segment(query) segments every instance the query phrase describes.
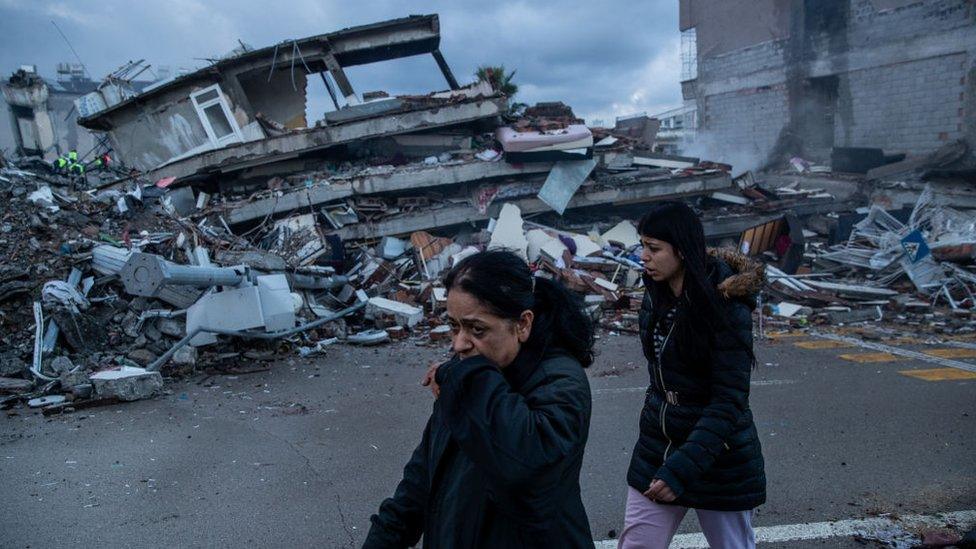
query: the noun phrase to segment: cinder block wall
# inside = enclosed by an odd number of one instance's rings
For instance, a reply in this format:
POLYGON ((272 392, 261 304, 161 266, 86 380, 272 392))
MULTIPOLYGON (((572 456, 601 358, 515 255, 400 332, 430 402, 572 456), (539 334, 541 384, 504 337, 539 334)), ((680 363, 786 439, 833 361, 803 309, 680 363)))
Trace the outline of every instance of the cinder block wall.
POLYGON ((734 166, 736 173, 761 166, 774 146, 782 129, 788 123, 789 113, 785 83, 757 89, 753 88, 705 97, 699 104, 705 114, 707 130, 698 136, 698 149, 694 152, 709 159, 730 163, 734 166))
POLYGON ((840 146, 870 146, 905 152, 926 152, 965 135, 965 118, 975 115, 965 109, 968 73, 976 53, 976 5, 966 0, 927 0, 919 2, 903 2, 904 6, 879 11, 872 0, 853 0, 850 9, 848 40, 851 48, 869 48, 887 45, 919 50, 917 59, 887 65, 882 54, 877 67, 854 71, 841 75, 839 110, 851 112, 850 121, 839 116, 835 129, 835 143, 840 146), (917 46, 923 38, 929 43, 941 37, 940 49, 957 52, 931 57, 917 46), (967 37, 960 40, 958 31, 968 30, 967 37))
POLYGON ((933 150, 949 141, 964 137, 963 125, 967 54, 956 54, 852 72, 842 76, 840 90, 849 89, 849 96, 840 96, 841 110, 848 101, 852 115, 850 120, 839 117, 835 126, 835 144, 839 146, 859 146, 878 147, 895 152, 924 152, 933 150))
POLYGON ((704 94, 697 98, 700 126, 695 145, 686 152, 733 165, 736 172, 759 168, 776 142, 779 134, 789 119, 784 64, 784 41, 771 41, 724 54, 699 59, 699 81, 705 84, 748 80, 750 76, 759 73, 771 73, 771 77, 761 78, 759 84, 768 81, 776 83, 757 86, 751 85, 714 94, 704 94))
POLYGON ((881 147, 894 152, 925 153, 961 136, 976 140, 975 83, 976 65, 976 4, 968 0, 850 0, 843 40, 847 54, 827 50, 826 43, 809 36, 812 45, 799 46, 789 38, 758 44, 716 56, 700 51, 698 64, 699 154, 727 161, 739 158, 743 170, 762 166, 791 120, 791 96, 786 83, 788 74, 797 74, 796 65, 788 66, 786 60, 801 47, 813 48, 814 61, 799 72, 802 79, 836 74, 839 79, 834 131, 835 146, 881 147), (857 66, 846 67, 857 56, 857 66))

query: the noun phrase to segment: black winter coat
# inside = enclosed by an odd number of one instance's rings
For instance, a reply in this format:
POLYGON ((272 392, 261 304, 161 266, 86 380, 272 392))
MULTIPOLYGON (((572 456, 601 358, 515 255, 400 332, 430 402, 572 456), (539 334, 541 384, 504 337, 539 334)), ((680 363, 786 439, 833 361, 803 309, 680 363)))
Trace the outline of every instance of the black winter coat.
MULTIPOLYGON (((760 443, 748 401, 753 358, 742 343, 752 346, 752 310, 755 305, 754 296, 764 281, 761 267, 735 252, 714 251, 723 257, 712 260, 709 277, 724 298, 723 307, 729 327, 714 334, 705 344, 706 364, 685 364, 673 339, 665 341, 659 361, 654 353, 652 320, 655 305, 647 291, 639 317, 640 336, 651 379, 639 423, 640 429, 627 476, 628 484, 643 493, 654 479, 663 479, 678 497, 674 504, 691 508, 722 511, 749 511, 765 502, 766 481, 760 443)), ((679 300, 676 324, 685 315, 693 315, 685 300, 679 300)))
POLYGON ((449 362, 439 368, 436 375, 441 390, 419 446, 412 455, 393 497, 384 501, 371 519, 372 525, 363 548, 396 548, 416 545, 422 534, 424 548, 452 548, 593 547, 593 540, 580 494, 579 477, 589 427, 591 398, 588 380, 580 363, 567 354, 555 351, 533 358, 526 352, 520 353, 513 364, 501 371, 480 356, 449 362))

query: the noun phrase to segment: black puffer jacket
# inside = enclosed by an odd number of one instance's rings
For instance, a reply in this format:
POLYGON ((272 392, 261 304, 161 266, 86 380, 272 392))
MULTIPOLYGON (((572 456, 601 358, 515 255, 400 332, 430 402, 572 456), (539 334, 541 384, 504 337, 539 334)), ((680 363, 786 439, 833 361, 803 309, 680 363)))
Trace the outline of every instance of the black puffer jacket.
MULTIPOLYGON (((649 364, 651 382, 640 418, 640 431, 628 472, 628 484, 641 492, 646 491, 655 477, 665 481, 678 497, 674 504, 699 509, 726 511, 750 510, 764 503, 766 481, 760 443, 749 405, 750 376, 753 360, 743 343, 752 344, 752 310, 755 306, 755 295, 763 281, 762 268, 742 255, 727 251, 711 251, 714 256, 708 274, 722 297, 728 328, 714 334, 706 344, 707 364, 684 364, 673 340, 665 342, 659 362, 654 354, 652 321, 655 306, 647 291, 639 318, 642 345, 649 364)), ((679 309, 676 322, 693 311, 679 309)), ((687 307, 687 301, 679 300, 677 307, 687 307)))
POLYGON ((587 376, 578 361, 565 353, 554 351, 534 358, 526 352, 520 353, 513 364, 501 371, 480 356, 441 365, 435 376, 442 389, 420 443, 409 462, 393 497, 384 501, 373 521, 364 548, 398 548, 416 545, 422 534, 425 548, 512 548, 549 547, 593 549, 593 540, 580 494, 579 477, 589 427, 591 399, 587 376))

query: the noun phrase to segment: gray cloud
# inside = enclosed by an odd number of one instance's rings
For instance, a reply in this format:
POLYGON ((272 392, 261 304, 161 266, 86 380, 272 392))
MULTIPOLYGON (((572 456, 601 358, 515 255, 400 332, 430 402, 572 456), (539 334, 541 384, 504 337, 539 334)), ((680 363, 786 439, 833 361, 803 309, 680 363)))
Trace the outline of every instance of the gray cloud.
MULTIPOLYGON (((516 82, 522 87, 517 99, 527 103, 563 99, 581 116, 609 120, 618 115, 665 110, 680 103, 677 15, 677 1, 609 2, 597 0, 566 2, 475 1, 466 0, 417 2, 405 8, 403 2, 371 1, 352 4, 335 0, 298 0, 272 3, 249 0, 171 0, 160 2, 115 0, 31 1, 0 0, 0 70, 7 74, 23 63, 36 64, 43 75, 52 76, 57 61, 73 61, 73 55, 50 22, 57 21, 96 79, 129 60, 144 58, 154 65, 200 67, 206 63, 198 59, 223 55, 238 45, 238 39, 256 47, 351 26, 418 13, 440 13, 443 52, 460 80, 469 80, 478 64, 501 64, 517 71, 516 82)), ((446 87, 432 59, 422 57, 351 69, 350 78, 359 91, 383 89, 392 93, 424 92, 446 87)), ((327 99, 319 96, 312 102, 313 108, 325 108, 327 99)))

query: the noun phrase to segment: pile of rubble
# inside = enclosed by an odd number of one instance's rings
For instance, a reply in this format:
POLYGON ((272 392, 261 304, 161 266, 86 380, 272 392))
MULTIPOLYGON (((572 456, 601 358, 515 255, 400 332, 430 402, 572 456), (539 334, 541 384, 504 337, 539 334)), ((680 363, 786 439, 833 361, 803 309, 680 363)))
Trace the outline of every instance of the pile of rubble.
POLYGON ((973 169, 966 168, 968 148, 964 142, 954 142, 932 154, 871 168, 864 177, 852 180, 865 189, 864 205, 854 211, 806 221, 807 245, 801 267, 787 273, 772 265, 768 267, 767 315, 793 325, 841 325, 862 322, 882 322, 892 329, 918 336, 959 335, 976 332, 976 319, 972 315, 976 302, 976 217, 972 200, 973 169), (891 191, 896 190, 901 204, 914 200, 914 204, 893 208, 891 191))
MULTIPOLYGON (((976 278, 968 266, 975 242, 972 216, 940 205, 926 192, 904 220, 878 207, 858 210, 874 198, 864 176, 839 175, 796 159, 787 174, 748 172, 733 179, 729 165, 655 151, 658 121, 644 116, 620 119, 613 128, 589 128, 562 102, 511 108, 505 95, 486 80, 460 87, 437 48, 437 16, 418 16, 334 33, 220 58, 209 68, 150 87, 139 95, 92 93, 79 106, 81 126, 104 133, 97 157, 110 157, 112 168, 71 178, 32 158, 0 165, 0 249, 6 259, 0 281, 0 405, 26 402, 51 414, 82 406, 148 397, 162 390, 162 373, 175 376, 198 368, 239 369, 247 362, 321 353, 332 343, 375 344, 404 339, 420 345, 443 345, 449 338, 441 276, 464 257, 485 249, 511 249, 529 261, 536 276, 554 278, 581 295, 594 320, 612 333, 636 333, 642 289, 639 240, 634 222, 655 200, 686 199, 699 209, 710 244, 735 248, 768 264, 770 322, 847 322, 877 318, 882 308, 931 314, 937 304, 969 313, 976 278), (393 98, 384 92, 354 93, 341 67, 418 54, 432 53, 451 90, 393 98), (303 90, 295 82, 319 70, 337 108, 312 127, 305 127, 303 90), (170 116, 199 116, 199 136, 176 135, 170 116), (810 173, 834 186, 829 191, 803 179, 810 173), (346 103, 342 106, 326 75, 332 77, 346 103)), ((946 153, 923 162, 901 159, 910 166, 946 165, 946 153)))
MULTIPOLYGON (((268 177, 262 189, 246 191, 251 183, 210 187, 172 177, 155 179, 136 174, 109 181, 65 178, 33 160, 9 164, 0 176, 4 265, 0 279, 0 320, 3 324, 2 389, 6 405, 25 400, 52 413, 80 405, 150 397, 162 388, 161 371, 173 376, 202 366, 219 367, 291 352, 312 355, 337 342, 375 344, 408 337, 423 345, 449 340, 441 275, 463 257, 484 249, 509 248, 528 260, 539 276, 554 277, 582 295, 593 317, 612 330, 634 332, 640 298, 639 238, 631 220, 606 218, 605 206, 620 202, 646 203, 666 197, 707 196, 733 188, 727 167, 695 161, 663 167, 676 159, 644 151, 643 127, 605 130, 599 142, 564 106, 548 104, 497 120, 494 127, 469 128, 468 142, 482 145, 425 156, 352 155, 341 163, 329 158, 311 170, 268 177), (564 139, 567 131, 575 133, 564 149, 540 150, 505 144, 524 139, 564 139), (506 157, 514 147, 520 155, 571 155, 563 160, 506 157)), ((738 220, 732 210, 748 208, 738 203, 721 211, 738 220)))

